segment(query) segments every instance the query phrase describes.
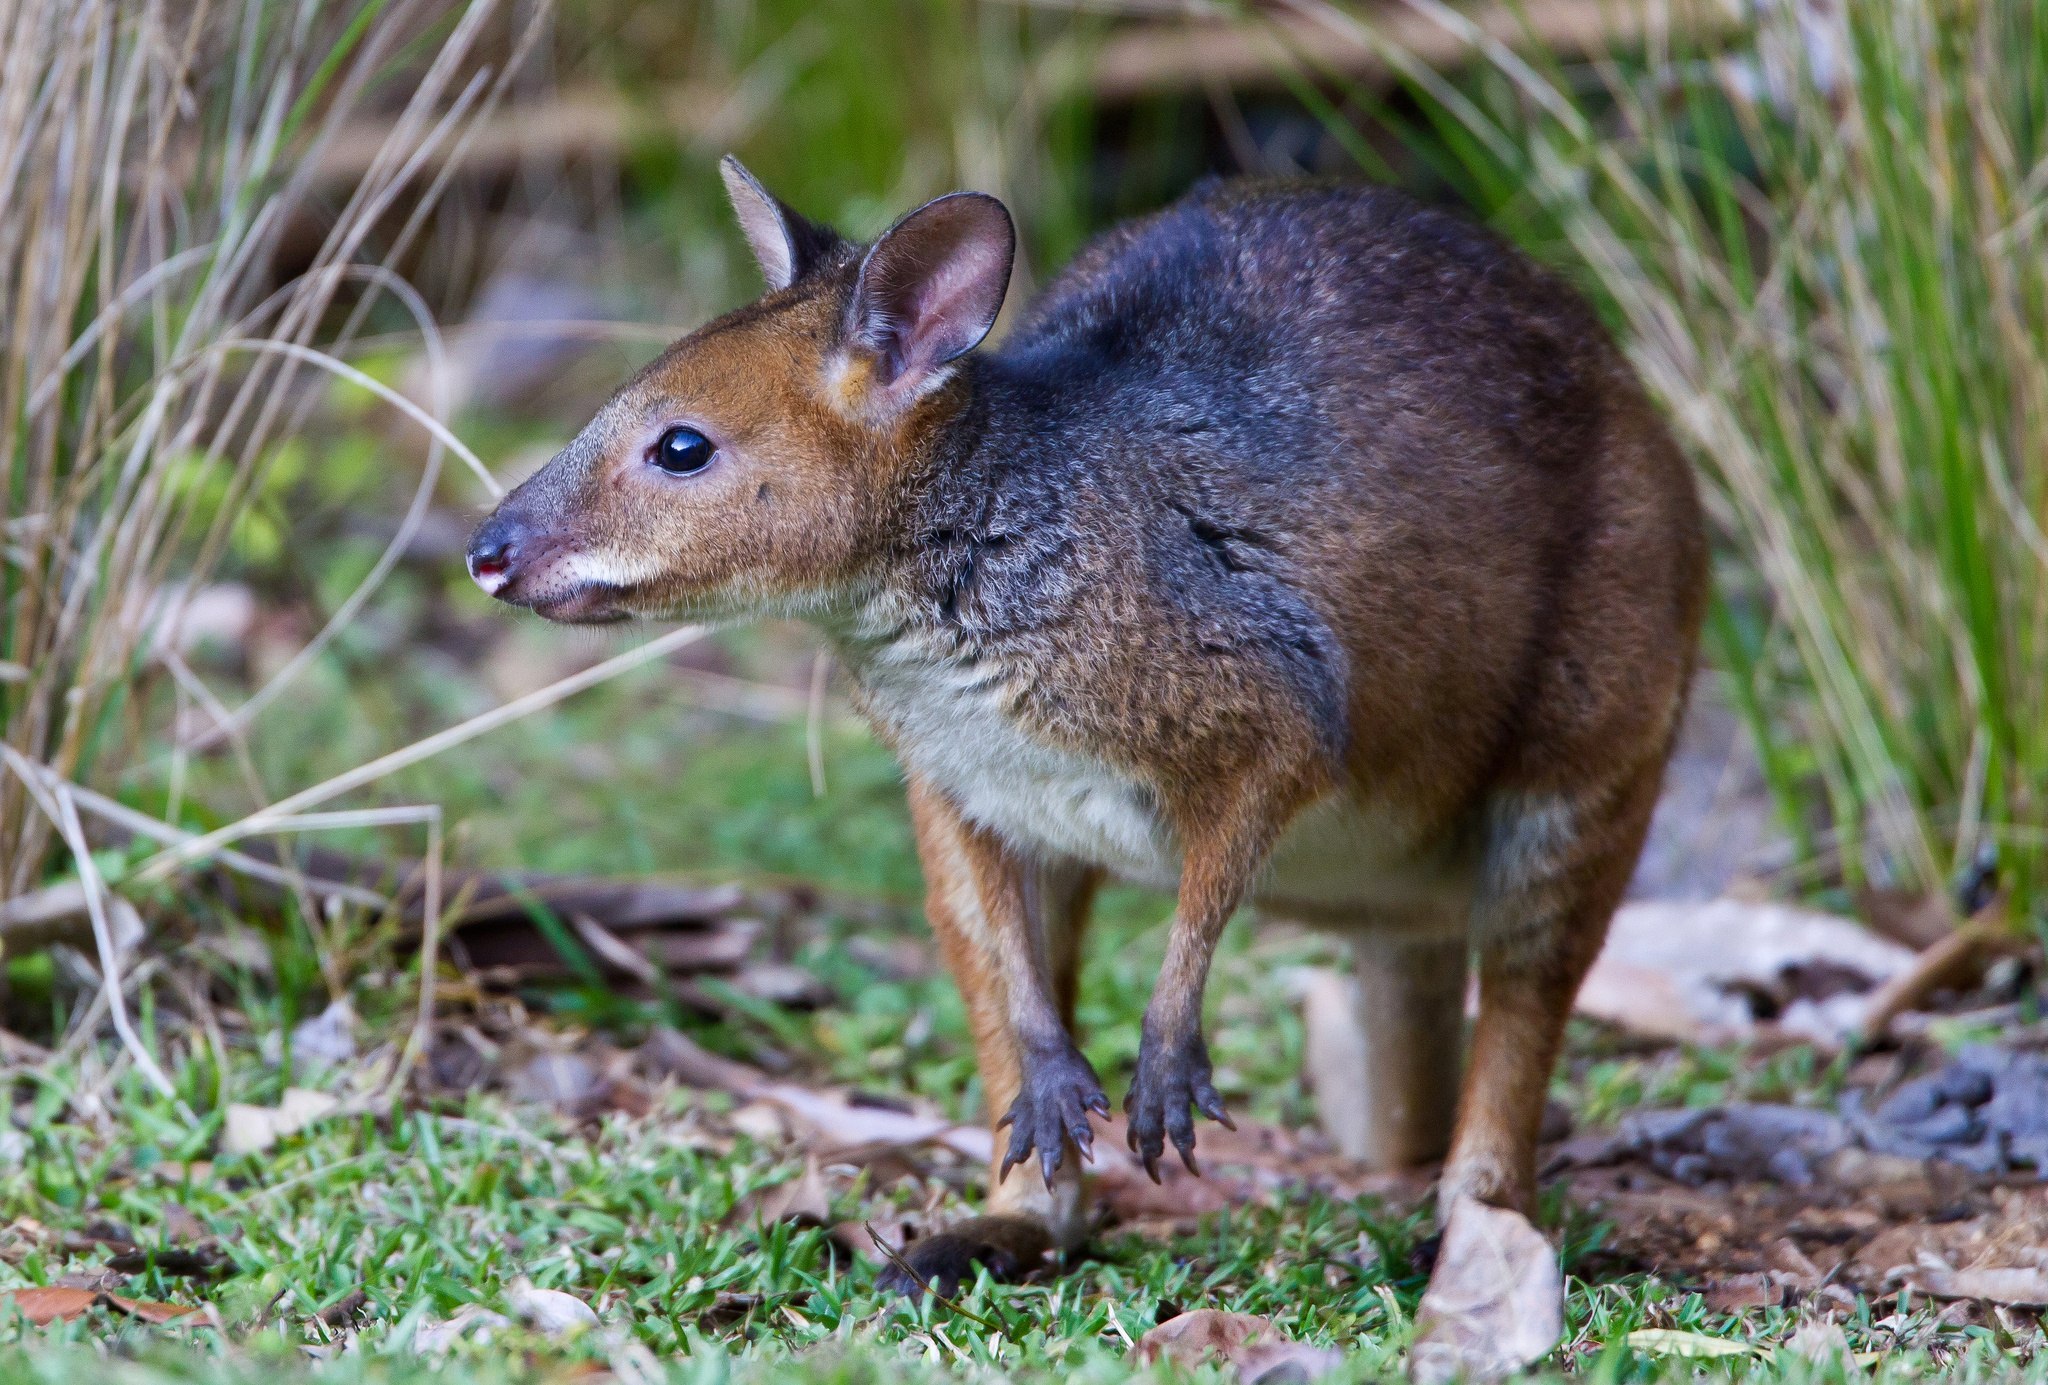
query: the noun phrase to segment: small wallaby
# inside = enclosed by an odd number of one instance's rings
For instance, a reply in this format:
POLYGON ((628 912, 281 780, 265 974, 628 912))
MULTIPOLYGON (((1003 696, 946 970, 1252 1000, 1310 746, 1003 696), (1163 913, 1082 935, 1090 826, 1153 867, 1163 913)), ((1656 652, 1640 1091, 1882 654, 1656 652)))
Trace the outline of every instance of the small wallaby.
POLYGON ((865 246, 796 214, 728 158, 725 185, 770 291, 679 341, 624 386, 562 453, 507 497, 471 540, 468 570, 487 593, 557 621, 794 616, 816 623, 844 663, 861 709, 904 762, 933 931, 967 1004, 999 1145, 984 1215, 912 1244, 910 1269, 943 1288, 981 1262, 1001 1273, 1086 1237, 1079 1163, 1109 1102, 1070 1033, 1081 936, 1093 889, 1106 873, 1177 892, 1178 904, 1125 1106, 1130 1142, 1154 1176, 1168 1141, 1193 1169, 1196 1112, 1226 1122, 1200 1027, 1204 982, 1221 928, 1244 902, 1354 938, 1373 1123, 1360 1152, 1389 1165, 1447 1156, 1438 1194, 1529 1210, 1539 1123, 1570 1004, 1633 870, 1686 695, 1706 590, 1706 545, 1693 477, 1637 380, 1581 298, 1487 233, 1388 190, 1320 182, 1217 182, 1100 238, 1054 281, 996 350, 976 352, 1003 304, 1016 244, 1010 216, 995 198, 960 192, 924 204, 865 246), (1468 963, 1476 956, 1479 1007, 1458 1086, 1468 963))

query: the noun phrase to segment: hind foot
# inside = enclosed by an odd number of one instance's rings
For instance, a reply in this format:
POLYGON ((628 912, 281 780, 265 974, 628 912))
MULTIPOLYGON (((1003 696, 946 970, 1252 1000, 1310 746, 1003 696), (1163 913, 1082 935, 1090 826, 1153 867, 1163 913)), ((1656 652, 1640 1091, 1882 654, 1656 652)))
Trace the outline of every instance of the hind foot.
POLYGON ((876 1276, 879 1289, 915 1298, 922 1295, 926 1285, 943 1297, 952 1297, 972 1278, 977 1265, 985 1267, 994 1280, 1014 1281, 1041 1267, 1054 1244, 1045 1228, 1035 1221, 1020 1217, 985 1216, 967 1219, 903 1247, 899 1263, 891 1262, 876 1276))

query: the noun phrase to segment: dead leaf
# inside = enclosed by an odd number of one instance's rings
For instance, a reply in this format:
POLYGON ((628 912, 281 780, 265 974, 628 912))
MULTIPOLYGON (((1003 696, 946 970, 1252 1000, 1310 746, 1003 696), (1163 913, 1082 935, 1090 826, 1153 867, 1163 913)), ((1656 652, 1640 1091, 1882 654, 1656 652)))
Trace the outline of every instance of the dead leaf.
POLYGON ((1563 1280, 1557 1256, 1543 1235, 1521 1214, 1460 1197, 1449 1212, 1434 1272, 1417 1311, 1417 1338, 1410 1354, 1410 1375, 1420 1385, 1438 1385, 1461 1378, 1469 1380, 1496 1380, 1545 1357, 1563 1332, 1563 1280))
POLYGON ((1237 1361, 1238 1379, 1245 1385, 1299 1385, 1337 1371, 1345 1358, 1340 1350, 1292 1342, 1272 1341, 1252 1343, 1237 1361))
POLYGON ((526 1325, 545 1336, 558 1339, 575 1335, 599 1325, 597 1315, 589 1305, 567 1292, 536 1287, 522 1276, 511 1283, 506 1290, 506 1303, 526 1325))
POLYGON ((751 998, 786 1008, 805 1010, 818 1009, 830 1004, 834 998, 832 990, 807 969, 790 963, 759 962, 744 965, 732 976, 730 983, 736 991, 751 998))
POLYGON ((765 1295, 758 1293, 746 1293, 722 1289, 715 1291, 713 1303, 697 1314, 699 1325, 706 1328, 722 1328, 738 1322, 760 1308, 767 1300, 765 1295))
POLYGON ((1179 1314, 1147 1331, 1135 1345, 1141 1364, 1152 1365, 1163 1357, 1187 1368, 1212 1359, 1227 1361, 1255 1335, 1276 1333, 1269 1318, 1206 1309, 1179 1314))
POLYGON ((1988 1267, 1957 1270, 1938 1263, 1918 1267, 1908 1281, 1920 1291, 1934 1297, 1946 1299, 1976 1299, 2009 1306, 2048 1307, 2048 1274, 2036 1267, 1988 1267))
POLYGON ((1811 1319, 1797 1328, 1787 1342, 1787 1348, 1794 1354, 1824 1366, 1850 1358, 1850 1347, 1845 1332, 1839 1324, 1811 1319))
POLYGON ((132 1299, 92 1289, 61 1287, 42 1287, 13 1290, 0 1295, 0 1304, 9 1304, 32 1324, 40 1326, 59 1321, 68 1322, 84 1316, 96 1307, 104 1307, 152 1325, 161 1325, 198 1312, 195 1307, 132 1299))
POLYGON ((358 1019, 348 999, 332 1001, 319 1015, 298 1023, 291 1031, 291 1052, 295 1063, 314 1073, 342 1066, 354 1060, 357 1055, 355 1033, 358 1019))
POLYGON ((1912 968, 1916 954, 1848 919, 1774 903, 1753 903, 1724 898, 1704 903, 1645 901, 1627 905, 1616 914, 1605 945, 1576 999, 1579 1011, 1648 1037, 1684 1042, 1728 1042, 1768 1029, 1830 1045, 1841 1044, 1860 1027, 1872 992, 1912 968))
POLYGON ((566 1112, 577 1113, 586 1110, 601 1098, 605 1080, 597 1065, 581 1054, 542 1050, 508 1072, 505 1079, 506 1092, 513 1100, 529 1104, 550 1106, 566 1112))
POLYGON ((1880 1039, 1895 1020, 1906 1011, 1919 1008, 1937 989, 1974 985, 1981 977, 1985 958, 2000 941, 2012 938, 2003 898, 1995 898, 1966 923, 1915 957, 1911 966, 1889 979, 1867 1003, 1858 1031, 1868 1040, 1880 1039))
POLYGON ((278 1106, 269 1108, 230 1102, 227 1108, 225 1127, 221 1139, 221 1151, 231 1154, 253 1154, 267 1149, 280 1139, 300 1131, 339 1108, 339 1099, 327 1093, 301 1088, 286 1089, 278 1106))
POLYGON ((316 1313, 317 1321, 330 1328, 340 1328, 352 1321, 368 1306, 369 1300, 365 1291, 359 1287, 350 1291, 334 1303, 316 1313))
POLYGON ((767 1190, 757 1204, 758 1218, 765 1223, 789 1222, 802 1227, 828 1226, 831 1217, 830 1190, 819 1168, 818 1160, 807 1159, 802 1175, 767 1190))
POLYGON ((199 1312, 196 1307, 130 1299, 120 1295, 104 1294, 104 1298, 108 1305, 131 1317, 155 1325, 162 1325, 199 1312))
POLYGON ((757 1068, 712 1053, 676 1029, 665 1025, 656 1027, 639 1051, 641 1061, 652 1076, 672 1078, 688 1086, 731 1093, 743 1097, 750 1097, 771 1079, 757 1068))
POLYGON ((501 1049, 469 1025, 439 1031, 428 1049, 424 1066, 420 1074, 435 1090, 446 1093, 465 1093, 484 1087, 492 1078, 501 1049))
POLYGON ((1958 922, 1953 904, 1945 892, 1871 887, 1865 886, 1854 892, 1857 911, 1873 931, 1916 951, 1923 950, 1940 942, 1954 932, 1958 922))
POLYGON ((1754 1349, 1746 1343, 1726 1338, 1673 1329, 1644 1328, 1631 1331, 1626 1337, 1627 1344, 1633 1349, 1647 1355, 1702 1359, 1714 1359, 1751 1355, 1754 1349))
POLYGON ((1709 1285, 1703 1295, 1707 1307, 1714 1312, 1733 1314, 1758 1309, 1784 1306, 1785 1288, 1770 1275, 1764 1273, 1737 1274, 1709 1285))
POLYGON ((1340 1351, 1288 1341, 1270 1319, 1260 1316, 1203 1309, 1176 1315, 1143 1334, 1134 1346, 1140 1362, 1148 1366, 1164 1359, 1186 1370, 1207 1363, 1231 1366, 1240 1383, 1269 1382, 1313 1380, 1335 1369, 1342 1359, 1340 1351))
POLYGON ((218 1277, 232 1266, 231 1258, 216 1245, 209 1244, 192 1247, 168 1247, 156 1249, 136 1247, 115 1254, 107 1260, 110 1268, 124 1275, 139 1275, 153 1269, 167 1276, 206 1279, 218 1277))
POLYGON ((770 1103, 808 1127, 822 1145, 836 1149, 884 1145, 905 1146, 932 1144, 948 1148, 977 1163, 989 1160, 993 1143, 989 1129, 984 1125, 962 1126, 943 1117, 909 1114, 848 1103, 842 1095, 816 1091, 789 1083, 771 1082, 758 1087, 755 1096, 770 1103))
POLYGON ((495 1334, 511 1326, 511 1320, 499 1313, 475 1304, 465 1306, 447 1320, 422 1324, 413 1338, 414 1351, 423 1355, 439 1355, 445 1353, 459 1341, 472 1336, 481 1343, 488 1343, 495 1334))

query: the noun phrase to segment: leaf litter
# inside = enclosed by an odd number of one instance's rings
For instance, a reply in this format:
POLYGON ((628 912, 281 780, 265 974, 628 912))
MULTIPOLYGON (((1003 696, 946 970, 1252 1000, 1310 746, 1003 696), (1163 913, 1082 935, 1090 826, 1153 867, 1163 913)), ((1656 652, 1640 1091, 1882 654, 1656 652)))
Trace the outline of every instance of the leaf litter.
MULTIPOLYGON (((1583 1216, 1604 1219, 1609 1230, 1573 1270, 1590 1278, 1639 1272, 1704 1292, 1713 1311, 1737 1314, 1804 1304, 1813 1312, 1842 1312, 1849 1295, 1898 1292, 2025 1306, 2048 1302, 2048 1208, 2035 1190, 2000 1184, 2041 1170, 2038 1139, 2048 1118, 2048 1060, 2007 1046, 1981 1046, 1930 1067, 1922 1045, 1881 1080, 1855 1085, 1835 1110, 1765 1103, 1634 1113, 1615 1130, 1555 1146, 1549 1168, 1583 1216)), ((709 1051, 678 1028, 657 1024, 636 1047, 528 1010, 488 975, 472 969, 471 982, 445 988, 412 1095, 424 1106, 486 1090, 578 1121, 659 1119, 672 1085, 727 1094, 736 1106, 690 1104, 697 1139, 747 1132, 803 1156, 799 1174, 748 1199, 745 1220, 824 1228, 835 1245, 875 1259, 857 1220, 834 1223, 834 1210, 921 1181, 925 1202, 879 1216, 898 1244, 952 1216, 945 1197, 978 1183, 991 1149, 985 1126, 958 1123, 927 1101, 885 1099, 709 1051)), ((1156 1187, 1124 1152, 1114 1124, 1098 1142, 1094 1171, 1107 1224, 1150 1237, 1192 1235, 1205 1215, 1254 1201, 1375 1196, 1396 1210, 1424 1200, 1428 1175, 1379 1175, 1337 1155, 1318 1133, 1246 1121, 1238 1132, 1204 1130, 1205 1179, 1174 1170, 1156 1187)), ((1419 1327, 1417 1377, 1427 1379, 1433 1349, 1461 1331, 1462 1368, 1476 1377, 1542 1357, 1559 1336, 1557 1254, 1541 1231, 1495 1208, 1449 1222, 1419 1327)), ((1788 1011, 1836 1015, 1830 1034, 1853 1035, 1850 1009, 1911 968, 1847 973, 1788 954, 1715 992, 1721 1013, 1764 1047, 1784 1040, 1788 1011)), ((520 1325, 543 1336, 588 1331, 599 1315, 578 1296, 526 1284, 507 1289, 497 1310, 474 1304, 420 1329, 417 1349, 434 1353, 520 1325)), ((1246 1380, 1313 1379, 1336 1353, 1254 1329, 1237 1338, 1195 1309, 1166 1338, 1195 1344, 1246 1380)), ((263 1151, 332 1111, 332 1094, 294 1087, 274 1106, 231 1110, 223 1152, 263 1151)), ((293 1053, 340 1077, 356 1062, 356 1016, 341 1001, 293 1032, 293 1053)), ((766 932, 751 932, 747 952, 725 954, 726 976, 759 965, 765 979, 736 989, 769 1006, 822 1004, 830 994, 754 955, 766 932)), ((740 1285, 717 1288, 699 1314, 707 1325, 742 1323, 790 1305, 740 1285)), ((113 1271, 181 1273, 180 1248, 141 1253, 108 1245, 113 1271)), ((138 1303, 97 1285, 65 1290, 113 1312, 138 1303)), ((1678 1338, 1643 1337, 1638 1350, 1680 1352, 1678 1338)), ((614 918, 603 926, 615 940, 634 933, 614 918)))

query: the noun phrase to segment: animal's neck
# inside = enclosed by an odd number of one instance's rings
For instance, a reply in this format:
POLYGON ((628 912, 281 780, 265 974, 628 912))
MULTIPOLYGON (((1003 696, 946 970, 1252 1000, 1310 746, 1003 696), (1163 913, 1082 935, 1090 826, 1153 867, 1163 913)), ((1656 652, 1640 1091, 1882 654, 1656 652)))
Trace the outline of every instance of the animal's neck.
POLYGON ((964 359, 949 389, 951 410, 908 471, 893 544, 882 551, 871 576, 823 624, 856 677, 888 647, 914 637, 918 648, 974 661, 1059 613, 1064 555, 1074 547, 1069 522, 1070 455, 1059 439, 1059 391, 1035 387, 1034 373, 1007 360, 975 354, 964 359))

